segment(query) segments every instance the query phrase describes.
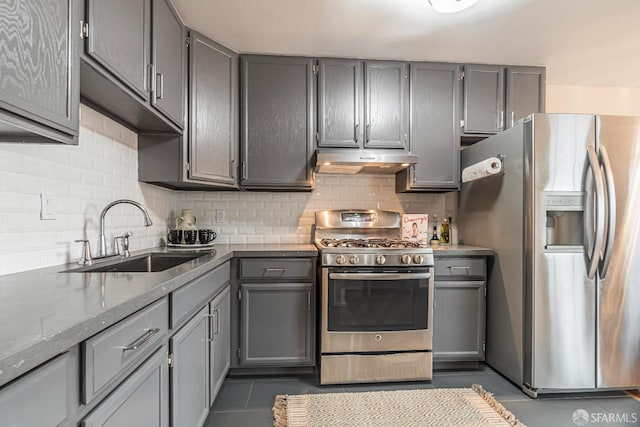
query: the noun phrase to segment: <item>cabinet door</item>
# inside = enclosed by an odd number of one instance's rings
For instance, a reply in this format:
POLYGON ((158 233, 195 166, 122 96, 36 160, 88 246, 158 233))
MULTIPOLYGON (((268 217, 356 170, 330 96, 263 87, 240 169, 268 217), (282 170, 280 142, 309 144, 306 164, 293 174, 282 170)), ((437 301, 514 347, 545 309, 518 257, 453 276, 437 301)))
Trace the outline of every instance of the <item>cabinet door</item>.
POLYGON ((15 0, 0 2, 0 76, 0 110, 5 109, 13 113, 75 135, 78 134, 79 73, 77 52, 78 46, 79 19, 76 8, 77 0, 15 0))
POLYGON ((257 365, 286 367, 312 365, 314 360, 314 299, 312 283, 277 283, 271 284, 264 283, 260 284, 241 284, 241 363, 244 367, 257 365))
POLYGON ((459 184, 459 147, 460 141, 458 103, 460 82, 459 78, 460 66, 453 64, 411 63, 410 101, 410 143, 411 151, 419 156, 419 163, 397 175, 399 191, 446 189, 457 189, 459 184))
POLYGON ((199 426, 203 424, 207 416, 209 407, 208 392, 208 379, 209 375, 208 364, 209 349, 208 318, 208 306, 201 310, 174 335, 170 340, 171 351, 173 355, 173 365, 171 369, 171 392, 172 412, 171 417, 173 426, 199 426))
POLYGON ((371 148, 407 148, 408 142, 408 101, 409 91, 408 64, 396 62, 369 62, 365 63, 365 125, 364 146, 371 148))
POLYGON ((242 60, 242 186, 249 188, 296 189, 312 189, 312 175, 313 136, 315 132, 314 96, 315 91, 313 71, 314 62, 311 58, 247 56, 242 60))
POLYGON ((210 305, 211 325, 210 335, 212 338, 210 345, 210 397, 209 404, 212 405, 223 382, 230 366, 230 289, 227 285, 226 289, 213 300, 210 305))
POLYGON ((149 100, 149 71, 151 42, 150 41, 150 0, 87 0, 87 19, 89 26, 86 49, 88 55, 108 70, 144 100, 149 100))
POLYGON ((464 73, 464 133, 496 133, 504 128, 504 70, 503 66, 479 65, 466 65, 464 73))
POLYGON ((162 347, 111 394, 94 410, 84 419, 82 425, 86 427, 116 427, 134 425, 144 427, 165 427, 169 425, 168 375, 166 351, 166 347, 162 347))
POLYGON ((507 128, 512 127, 516 121, 532 113, 543 113, 545 110, 545 91, 546 73, 544 67, 507 67, 507 98, 506 102, 507 120, 507 128))
POLYGON ((433 346, 434 361, 479 361, 484 360, 485 311, 485 281, 466 282, 448 281, 435 281, 435 294, 433 346))
POLYGON ((197 33, 191 31, 189 52, 190 70, 190 121, 189 144, 190 178, 231 184, 235 184, 236 155, 238 138, 237 124, 238 104, 238 56, 233 52, 197 33))
POLYGON ((182 128, 184 124, 184 97, 186 78, 186 32, 180 20, 165 0, 153 0, 153 61, 155 76, 155 82, 151 82, 153 90, 152 103, 164 114, 182 128))
POLYGON ((349 147, 356 148, 362 145, 362 120, 363 107, 362 60, 321 59, 318 64, 319 69, 318 80, 318 147, 349 147))

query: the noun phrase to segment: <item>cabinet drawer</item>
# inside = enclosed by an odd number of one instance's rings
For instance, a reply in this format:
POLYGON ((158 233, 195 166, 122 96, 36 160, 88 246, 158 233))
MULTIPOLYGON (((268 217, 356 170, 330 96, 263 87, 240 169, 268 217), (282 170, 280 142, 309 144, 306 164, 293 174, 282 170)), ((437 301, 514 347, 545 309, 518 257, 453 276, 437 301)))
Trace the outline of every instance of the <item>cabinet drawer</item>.
POLYGON ((435 275, 436 279, 453 278, 484 278, 486 273, 486 263, 484 258, 435 258, 435 275))
POLYGON ((277 279, 281 278, 294 279, 313 278, 314 264, 312 258, 285 259, 268 258, 263 259, 240 259, 240 277, 255 279, 259 278, 268 279, 277 279))
POLYGON ((186 321, 190 315, 205 305, 230 281, 230 262, 226 263, 205 274, 186 285, 175 291, 171 295, 171 328, 174 329, 178 326, 186 321))
POLYGON ((68 391, 71 374, 71 366, 69 353, 65 353, 40 367, 0 390, 0 424, 4 426, 54 426, 63 425, 64 421, 68 419, 70 398, 68 391))
POLYGON ((163 298, 82 343, 84 376, 83 381, 83 403, 89 403, 93 397, 111 383, 123 371, 140 361, 161 343, 162 339, 166 334, 168 322, 168 305, 167 298, 163 298))

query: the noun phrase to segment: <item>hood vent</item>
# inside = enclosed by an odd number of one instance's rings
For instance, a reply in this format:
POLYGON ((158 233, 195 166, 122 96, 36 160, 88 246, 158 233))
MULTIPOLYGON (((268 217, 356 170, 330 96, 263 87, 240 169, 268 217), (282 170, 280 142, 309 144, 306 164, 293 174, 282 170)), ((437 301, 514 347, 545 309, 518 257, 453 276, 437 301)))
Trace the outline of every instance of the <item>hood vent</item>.
POLYGON ((395 152, 391 150, 371 150, 349 149, 336 149, 330 150, 321 149, 317 150, 317 157, 315 173, 352 175, 357 174, 394 174, 411 166, 417 163, 419 158, 417 155, 405 152, 395 152))

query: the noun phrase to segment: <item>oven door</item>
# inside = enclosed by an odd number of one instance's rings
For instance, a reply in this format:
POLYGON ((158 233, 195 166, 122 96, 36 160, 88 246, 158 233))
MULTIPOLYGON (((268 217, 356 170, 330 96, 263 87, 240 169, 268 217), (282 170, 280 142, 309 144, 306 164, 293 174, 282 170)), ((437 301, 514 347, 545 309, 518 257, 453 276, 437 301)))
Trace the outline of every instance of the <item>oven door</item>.
POLYGON ((432 341, 433 271, 429 268, 375 268, 331 268, 327 267, 322 269, 321 346, 322 353, 380 352, 401 351, 421 351, 432 350, 432 341))

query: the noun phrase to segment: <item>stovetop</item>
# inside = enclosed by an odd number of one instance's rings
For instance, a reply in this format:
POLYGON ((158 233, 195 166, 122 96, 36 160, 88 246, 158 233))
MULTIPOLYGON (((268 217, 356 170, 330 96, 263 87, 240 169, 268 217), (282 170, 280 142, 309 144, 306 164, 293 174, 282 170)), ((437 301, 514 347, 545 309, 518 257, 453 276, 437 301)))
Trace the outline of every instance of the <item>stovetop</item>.
POLYGON ((360 238, 332 239, 326 238, 320 240, 319 245, 320 248, 390 248, 395 249, 418 248, 427 248, 426 243, 401 239, 360 238))

